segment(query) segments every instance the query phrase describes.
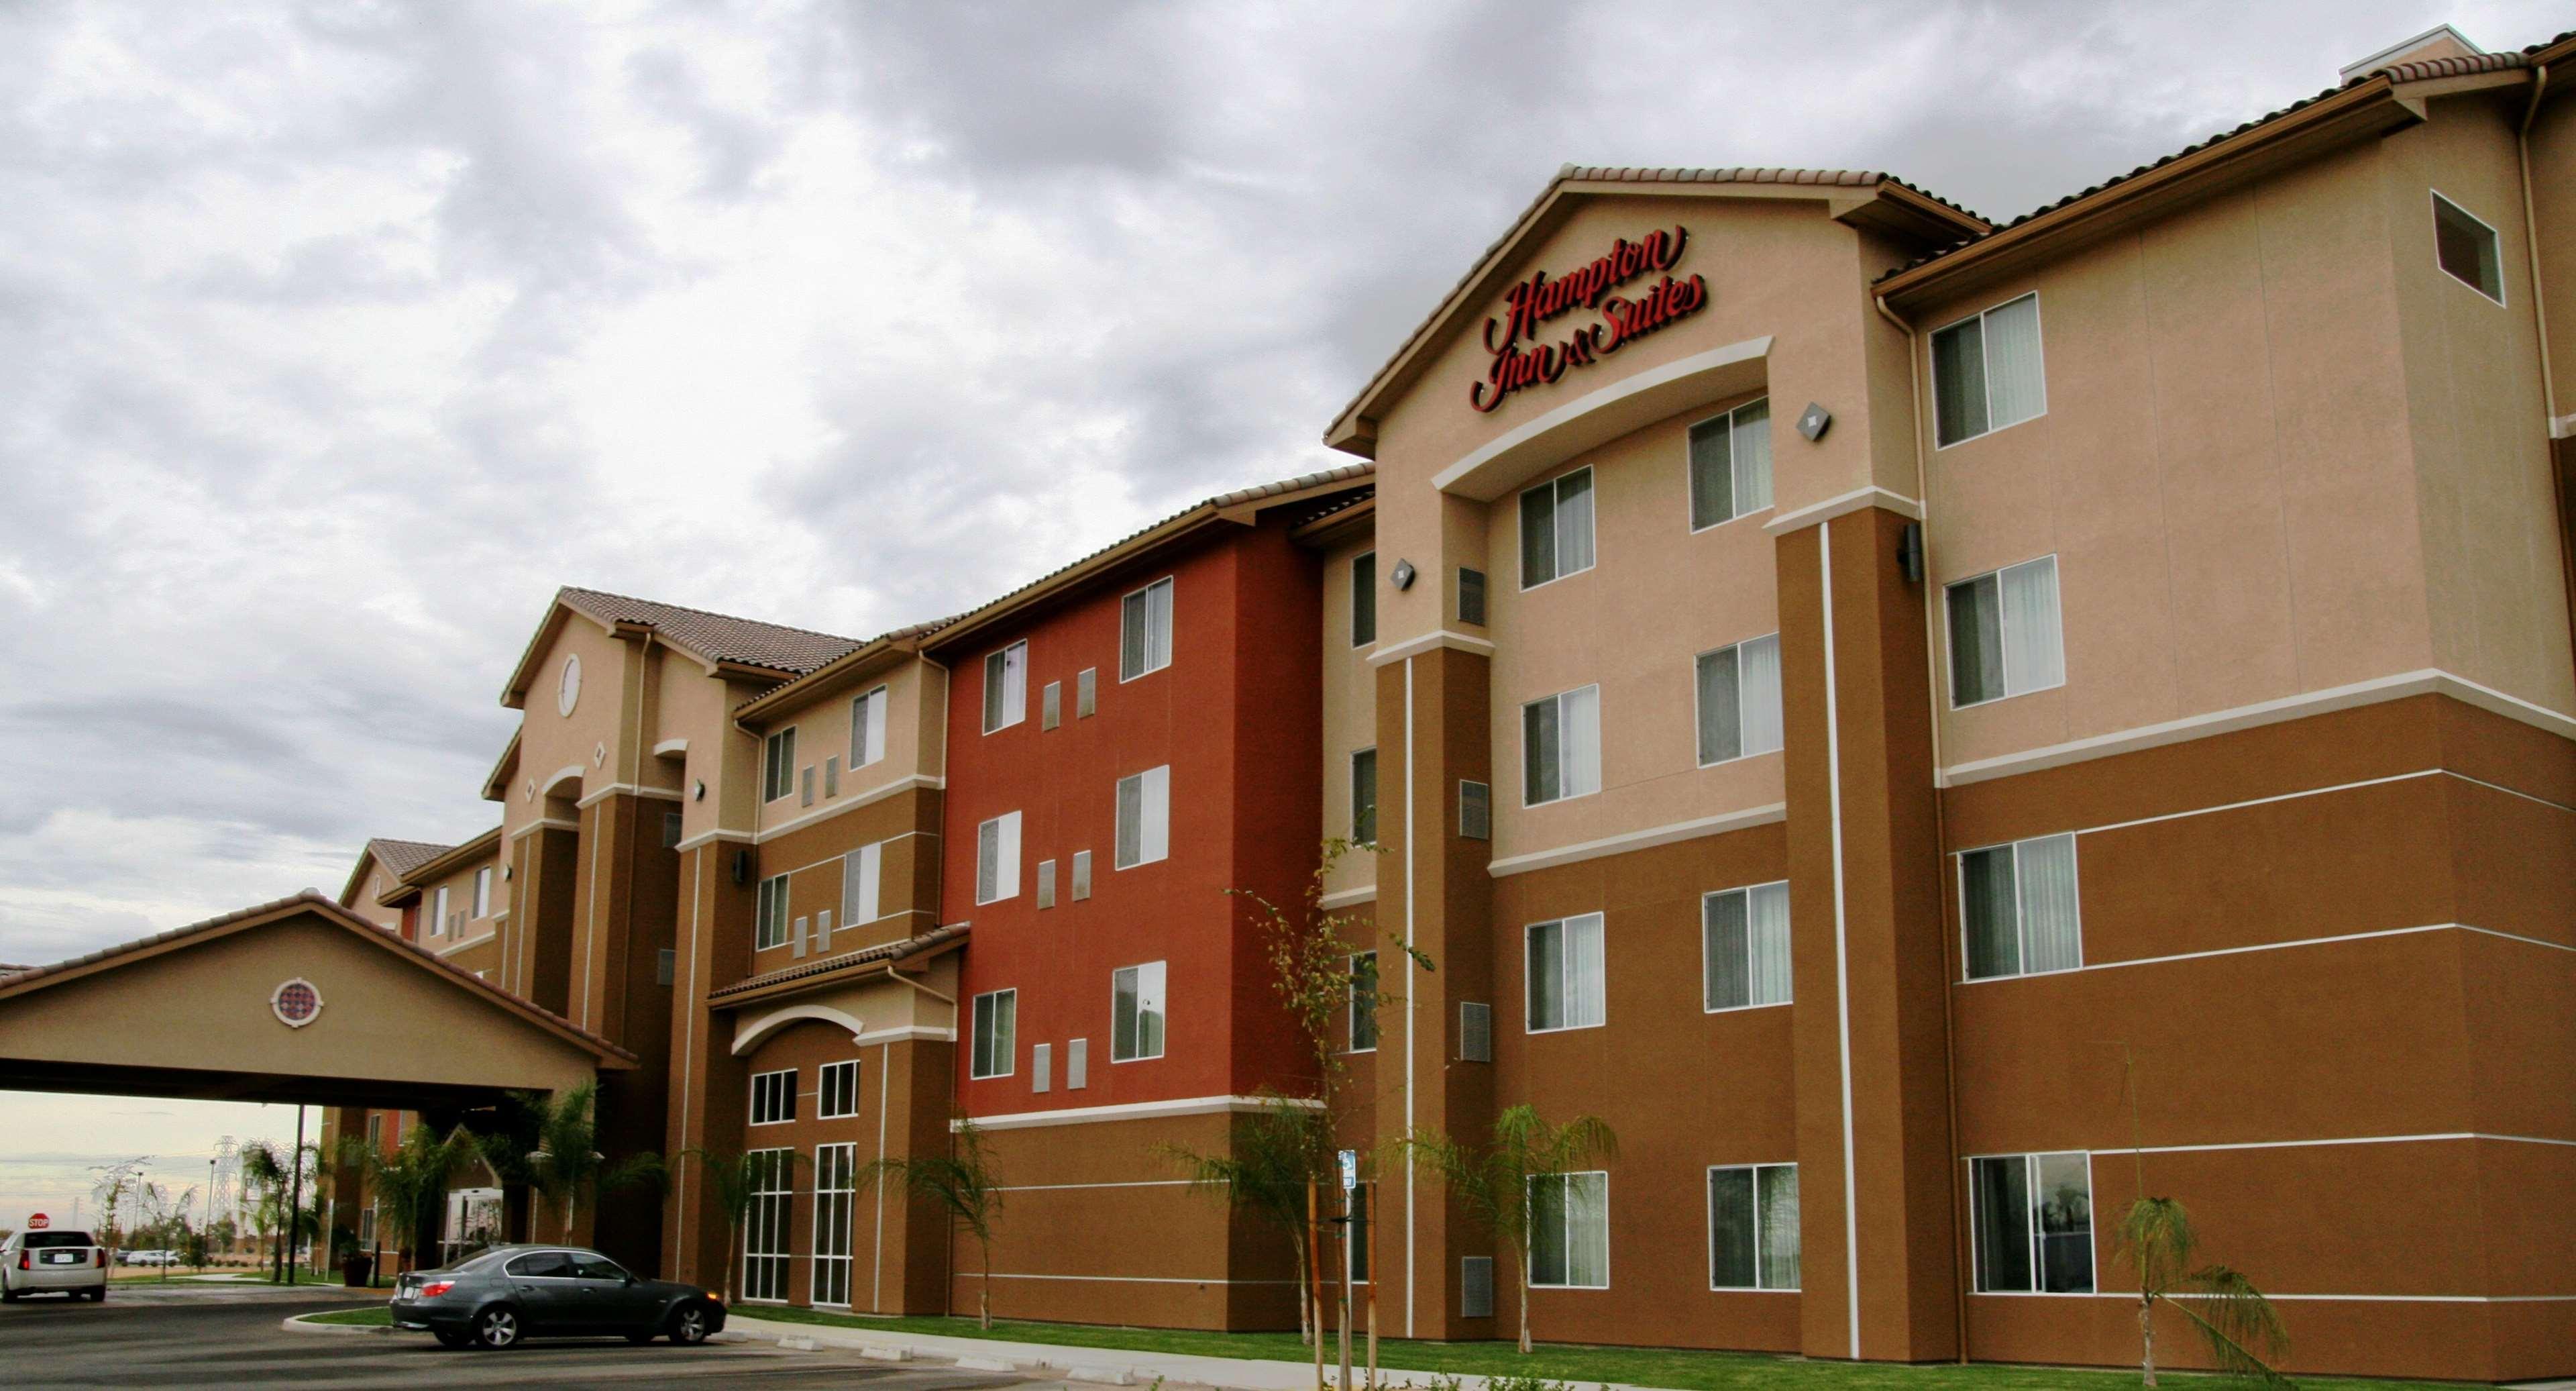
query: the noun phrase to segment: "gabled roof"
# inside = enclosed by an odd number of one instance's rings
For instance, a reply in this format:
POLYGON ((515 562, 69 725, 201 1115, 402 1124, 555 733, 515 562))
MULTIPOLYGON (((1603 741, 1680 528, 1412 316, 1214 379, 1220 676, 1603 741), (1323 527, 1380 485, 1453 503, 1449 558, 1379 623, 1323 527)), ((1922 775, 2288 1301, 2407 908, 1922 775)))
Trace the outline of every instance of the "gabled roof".
POLYGON ((397 875, 397 882, 378 896, 378 903, 384 904, 418 890, 429 881, 442 877, 477 861, 497 856, 502 827, 496 826, 470 840, 417 863, 397 875))
POLYGON ((9 997, 79 979, 130 960, 150 956, 196 941, 211 940, 256 927, 299 911, 309 911, 321 919, 516 1014, 600 1058, 604 1064, 617 1068, 633 1067, 638 1055, 456 966, 358 916, 316 891, 307 891, 56 963, 24 968, 0 978, 0 997, 9 997))
POLYGON ((736 721, 748 728, 764 720, 870 676, 886 664, 890 654, 919 654, 927 636, 957 621, 953 616, 910 625, 879 635, 817 669, 738 705, 733 713, 736 721))
POLYGON ((345 901, 354 901, 362 887, 370 864, 381 866, 398 882, 408 870, 445 854, 456 847, 441 844, 372 837, 361 850, 340 897, 345 901))
POLYGON ((768 992, 773 987, 818 976, 835 975, 855 968, 885 965, 933 953, 964 942, 970 931, 970 923, 944 925, 919 935, 807 961, 765 972, 708 992, 710 1004, 768 992))
POLYGON ((1367 456, 1374 444, 1369 410, 1381 396, 1408 381, 1441 326, 1483 298, 1521 248, 1535 242, 1564 220, 1572 197, 1636 191, 1623 185, 1660 185, 1675 193, 1731 191, 1814 196, 1848 204, 1833 215, 1887 229, 1921 245, 1984 232, 1990 225, 1979 215, 1884 172, 1785 168, 1652 168, 1567 165, 1471 266, 1336 417, 1324 436, 1327 445, 1367 456))
POLYGON ((539 655, 568 613, 578 613, 612 630, 625 629, 647 632, 712 668, 741 666, 790 678, 810 672, 862 644, 856 639, 578 587, 561 587, 506 684, 502 704, 516 708, 531 684, 539 655))

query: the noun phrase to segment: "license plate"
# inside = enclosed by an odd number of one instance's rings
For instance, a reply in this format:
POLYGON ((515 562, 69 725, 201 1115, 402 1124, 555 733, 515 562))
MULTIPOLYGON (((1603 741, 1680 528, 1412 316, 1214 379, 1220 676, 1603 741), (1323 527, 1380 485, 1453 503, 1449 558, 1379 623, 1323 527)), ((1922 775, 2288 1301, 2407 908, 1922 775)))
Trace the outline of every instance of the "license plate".
POLYGON ((45 1257, 45 1264, 75 1264, 79 1259, 78 1253, 72 1252, 48 1253, 45 1257))

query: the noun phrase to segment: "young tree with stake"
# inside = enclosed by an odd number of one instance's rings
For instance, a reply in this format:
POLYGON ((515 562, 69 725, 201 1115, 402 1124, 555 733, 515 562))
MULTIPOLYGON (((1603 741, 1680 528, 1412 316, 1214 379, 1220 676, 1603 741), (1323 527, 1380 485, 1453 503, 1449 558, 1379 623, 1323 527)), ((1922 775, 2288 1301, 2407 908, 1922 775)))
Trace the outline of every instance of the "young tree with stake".
POLYGON ((1557 1177, 1592 1159, 1616 1159, 1617 1140, 1608 1123, 1595 1116, 1581 1115, 1559 1126, 1545 1121, 1531 1105, 1521 1104, 1504 1109, 1493 1121, 1491 1142, 1481 1145, 1460 1144, 1435 1129, 1407 1137, 1401 1142, 1421 1170, 1445 1184, 1499 1247, 1509 1247, 1516 1259, 1520 1300, 1518 1351, 1530 1354, 1529 1301, 1532 1246, 1531 1197, 1534 1179, 1557 1177))
POLYGON ((979 1326, 990 1331, 991 1223, 1002 1204, 1002 1191, 983 1132, 972 1121, 961 1117, 956 1121, 952 1154, 879 1158, 857 1171, 857 1187, 862 1190, 884 1180, 901 1183, 910 1196, 934 1200, 947 1211, 955 1224, 964 1226, 978 1243, 983 1279, 979 1299, 979 1326))

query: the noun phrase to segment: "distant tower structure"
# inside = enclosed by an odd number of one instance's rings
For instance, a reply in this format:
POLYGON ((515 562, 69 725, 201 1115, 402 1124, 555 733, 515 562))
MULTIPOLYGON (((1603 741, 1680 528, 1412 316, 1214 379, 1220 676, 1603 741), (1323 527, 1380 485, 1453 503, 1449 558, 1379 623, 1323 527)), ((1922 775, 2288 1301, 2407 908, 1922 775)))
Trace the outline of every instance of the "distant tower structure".
POLYGON ((235 1136, 225 1135, 219 1139, 214 1155, 215 1161, 210 1193, 204 1211, 211 1221, 238 1215, 237 1177, 238 1157, 235 1136))

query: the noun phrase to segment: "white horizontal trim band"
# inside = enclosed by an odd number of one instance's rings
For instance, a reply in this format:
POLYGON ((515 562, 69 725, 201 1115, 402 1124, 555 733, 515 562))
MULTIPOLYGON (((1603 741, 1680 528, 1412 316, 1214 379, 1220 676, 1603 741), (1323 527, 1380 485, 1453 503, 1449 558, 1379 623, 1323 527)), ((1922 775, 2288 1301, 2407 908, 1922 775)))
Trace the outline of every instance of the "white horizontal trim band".
MULTIPOLYGON (((1442 492, 1460 491, 1484 501, 1495 501, 1517 478, 1483 489, 1458 488, 1486 466, 1541 450, 1558 462, 1627 432, 1635 425, 1609 427, 1616 432, 1604 435, 1601 426, 1579 428, 1584 419, 1610 409, 1677 393, 1654 408, 1656 419, 1687 408, 1696 400, 1722 399, 1736 390, 1758 390, 1767 379, 1767 360, 1774 338, 1764 335, 1688 356, 1590 391, 1491 440, 1433 475, 1432 486, 1442 492), (1745 365, 1762 363, 1758 374, 1745 365)), ((1545 462, 1515 470, 1523 475, 1555 465, 1545 462)))
MULTIPOLYGON (((991 1130, 1116 1121, 1160 1117, 1257 1111, 1269 1103, 1263 1098, 1240 1096, 1211 1096, 1193 1098, 968 1117, 979 1129, 991 1130)), ((1287 1098, 1291 1105, 1314 1108, 1322 1103, 1306 1098, 1287 1098)), ((951 1121, 952 1131, 960 1126, 960 1121, 951 1121)))
POLYGON ((1777 516, 1764 523, 1763 530, 1774 537, 1872 507, 1880 507, 1913 520, 1920 520, 1925 512, 1919 501, 1874 485, 1869 485, 1777 516))
POLYGON ((546 829, 568 830, 577 832, 581 830, 580 822, 551 818, 539 818, 526 823, 511 833, 511 838, 515 839, 533 830, 546 829))
MULTIPOLYGON (((1209 1285, 1296 1285, 1294 1279, 1229 1279, 1220 1277, 1201 1279, 1182 1277, 1152 1277, 991 1272, 990 1278, 1005 1279, 1209 1285)), ((951 1277, 957 1280, 977 1278, 970 1272, 959 1271, 951 1277)))
POLYGON ((492 941, 498 936, 497 930, 468 939, 462 940, 440 948, 434 953, 442 958, 465 951, 492 941))
POLYGON ((994 1191, 1057 1191, 1168 1186, 1191 1186, 1194 1181, 1185 1179, 1172 1180, 1118 1181, 1090 1183, 1018 1185, 996 1185, 994 1191))
POLYGON ((958 1035, 955 1029, 918 1025, 911 1025, 864 1031, 853 1036, 853 1043, 863 1045, 913 1040, 954 1043, 958 1035))
POLYGON ((683 839, 673 848, 677 851, 688 851, 714 841, 724 840, 748 844, 753 843, 755 838, 750 832, 721 828, 714 828, 683 839))
POLYGON ((891 797, 905 791, 921 789, 935 790, 945 788, 944 778, 916 774, 901 777, 863 792, 846 794, 835 804, 772 826, 763 827, 752 837, 757 844, 801 828, 891 797))
POLYGON ((1496 878, 1770 824, 1786 820, 1786 802, 1651 828, 1492 861, 1488 867, 1489 874, 1496 878))
POLYGON ((2457 923, 2413 926, 2255 944, 2149 957, 2092 962, 2067 969, 1963 980, 1961 985, 1988 986, 2014 981, 2030 981, 2089 972, 2172 963, 2191 960, 2456 930, 2557 950, 2576 952, 2575 946, 2457 923))
POLYGON ((1439 629, 1395 644, 1374 649, 1366 659, 1370 666, 1381 666, 1440 647, 1450 647, 1476 655, 1492 656, 1497 646, 1490 640, 1445 629, 1439 629))
POLYGON ((2576 718, 2514 697, 2438 669, 2426 669, 2081 739, 2008 755, 1953 765, 1938 772, 1939 785, 1955 786, 2068 765, 2093 759, 2432 693, 2442 694, 2563 737, 2576 738, 2576 718))
MULTIPOLYGON (((2275 1301, 2420 1303, 2455 1303, 2468 1304, 2576 1301, 2576 1295, 2422 1295, 2388 1294, 2279 1293, 2264 1291, 2264 1299, 2275 1301)), ((2004 1298, 2113 1299, 2133 1302, 2140 1297, 2137 1292, 2104 1290, 2084 1293, 2058 1293, 2015 1291, 1971 1291, 1977 1298, 2004 1298)), ((2176 1292, 2169 1298, 2208 1298, 2213 1296, 2176 1292)))
POLYGON ((1332 910, 1374 900, 1377 896, 1377 887, 1373 884, 1326 894, 1318 900, 1321 907, 1327 910, 1332 910))
POLYGON ((575 803, 578 808, 586 809, 622 793, 645 799, 679 802, 685 800, 683 793, 677 789, 656 788, 624 783, 612 783, 582 797, 575 803))
POLYGON ((2453 1132, 2390 1136, 2341 1137, 2297 1140, 2157 1146, 2094 1151, 2095 1155, 2119 1155, 2133 1153, 2183 1153, 2262 1149, 2391 1144, 2455 1142, 2467 1140, 2524 1143, 2559 1146, 2576 1146, 2576 1140, 2476 1132, 2453 1132))

